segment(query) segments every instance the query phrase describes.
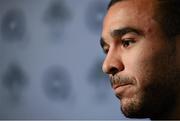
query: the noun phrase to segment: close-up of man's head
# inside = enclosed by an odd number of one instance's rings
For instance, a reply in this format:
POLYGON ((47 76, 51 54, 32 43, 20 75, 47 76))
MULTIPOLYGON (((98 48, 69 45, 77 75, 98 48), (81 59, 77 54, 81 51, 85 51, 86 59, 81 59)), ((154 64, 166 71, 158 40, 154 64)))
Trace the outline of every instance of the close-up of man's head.
POLYGON ((179 112, 180 114, 180 42, 180 0, 111 0, 108 7, 106 15, 104 19, 102 33, 100 41, 101 46, 106 56, 102 66, 103 72, 109 75, 111 85, 115 94, 120 101, 120 106, 124 115, 129 118, 139 118, 162 119, 180 119, 179 112))

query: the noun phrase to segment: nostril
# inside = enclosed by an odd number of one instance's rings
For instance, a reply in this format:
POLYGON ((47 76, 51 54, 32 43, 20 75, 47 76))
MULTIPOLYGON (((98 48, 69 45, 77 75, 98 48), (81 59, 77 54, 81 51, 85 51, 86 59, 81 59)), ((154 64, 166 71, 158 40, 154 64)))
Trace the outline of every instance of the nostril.
POLYGON ((118 69, 114 67, 112 67, 109 72, 110 74, 115 75, 117 72, 118 74, 118 69))

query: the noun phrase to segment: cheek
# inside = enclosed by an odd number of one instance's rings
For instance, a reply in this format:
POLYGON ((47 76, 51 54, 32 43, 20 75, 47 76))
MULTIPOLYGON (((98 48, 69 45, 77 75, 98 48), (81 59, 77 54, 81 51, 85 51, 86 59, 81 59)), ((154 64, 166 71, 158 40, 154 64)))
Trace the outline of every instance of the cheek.
POLYGON ((147 63, 144 61, 138 61, 137 63, 135 62, 130 66, 129 64, 129 70, 128 68, 129 72, 129 76, 130 75, 136 79, 136 83, 135 81, 136 85, 134 86, 137 88, 135 88, 137 92, 142 91, 142 89, 148 85, 150 83, 152 74, 153 72, 153 67, 155 67, 151 64, 147 63))
POLYGON ((159 54, 153 52, 153 48, 149 48, 148 51, 145 49, 142 48, 135 51, 134 51, 127 56, 126 61, 124 61, 125 68, 125 72, 126 74, 134 77, 137 81, 137 88, 141 88, 143 86, 147 85, 151 79, 151 77, 155 72, 159 58, 159 54))

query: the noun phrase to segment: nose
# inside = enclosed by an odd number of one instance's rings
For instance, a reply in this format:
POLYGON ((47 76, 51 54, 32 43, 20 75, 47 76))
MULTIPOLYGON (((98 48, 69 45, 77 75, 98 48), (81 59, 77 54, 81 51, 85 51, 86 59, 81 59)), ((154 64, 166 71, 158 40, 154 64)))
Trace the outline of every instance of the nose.
POLYGON ((104 61, 102 68, 103 72, 105 73, 114 75, 119 72, 124 70, 124 66, 122 61, 121 56, 117 55, 117 53, 116 53, 112 51, 108 53, 104 61))

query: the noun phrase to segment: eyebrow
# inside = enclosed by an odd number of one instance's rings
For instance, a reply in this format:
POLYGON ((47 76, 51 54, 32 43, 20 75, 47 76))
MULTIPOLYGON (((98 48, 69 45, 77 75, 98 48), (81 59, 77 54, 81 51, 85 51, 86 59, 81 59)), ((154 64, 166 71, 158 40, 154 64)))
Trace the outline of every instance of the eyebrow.
POLYGON ((126 28, 121 28, 114 30, 111 32, 111 36, 114 38, 120 37, 128 33, 134 33, 138 35, 141 35, 143 33, 139 30, 131 27, 124 27, 126 28))

